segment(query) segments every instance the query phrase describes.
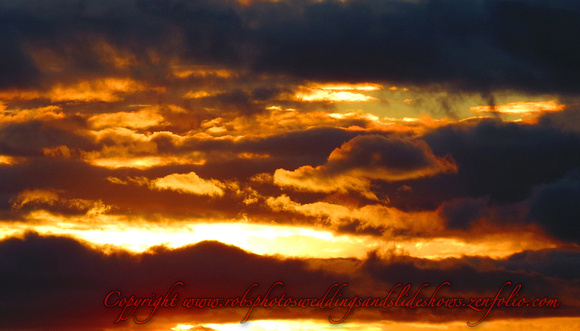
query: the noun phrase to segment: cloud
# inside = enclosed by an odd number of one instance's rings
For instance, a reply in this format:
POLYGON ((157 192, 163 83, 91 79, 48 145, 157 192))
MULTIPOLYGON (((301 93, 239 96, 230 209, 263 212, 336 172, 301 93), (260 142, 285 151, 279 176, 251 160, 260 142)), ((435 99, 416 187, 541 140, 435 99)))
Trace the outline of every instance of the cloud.
POLYGON ((476 198, 489 195, 492 201, 503 202, 517 202, 528 198, 534 186, 553 181, 564 176, 567 172, 580 166, 580 161, 575 157, 580 151, 580 136, 574 133, 562 131, 550 125, 535 125, 511 123, 505 123, 495 120, 483 120, 470 123, 454 124, 436 129, 426 135, 424 139, 437 156, 451 155, 457 164, 458 171, 457 175, 462 189, 470 196, 476 198))
POLYGON ((194 172, 192 172, 185 174, 171 174, 164 177, 153 180, 149 183, 152 187, 161 190, 172 190, 183 193, 190 194, 214 196, 223 196, 224 194, 225 184, 213 179, 205 180, 201 178, 194 172))
POLYGON ((578 64, 572 64, 571 42, 578 33, 575 22, 580 14, 578 6, 564 1, 545 3, 534 1, 490 1, 475 2, 453 1, 390 1, 304 2, 273 5, 268 4, 255 5, 270 14, 257 23, 256 35, 268 51, 262 51, 257 67, 266 70, 279 70, 312 79, 389 80, 414 84, 447 84, 463 90, 478 90, 511 88, 527 90, 571 90, 573 73, 578 71, 578 64), (551 22, 544 26, 536 23, 545 20, 551 22), (565 59, 560 63, 557 58, 565 59))
MULTIPOLYGON (((177 281, 183 281, 186 285, 176 291, 181 293, 180 300, 187 295, 195 297, 235 297, 242 294, 254 282, 260 283, 260 290, 276 281, 286 282, 297 294, 318 293, 334 280, 322 271, 309 271, 302 260, 282 260, 272 257, 264 257, 247 253, 233 246, 228 246, 214 242, 203 242, 183 249, 169 250, 161 249, 137 256, 121 252, 114 252, 108 255, 89 248, 80 243, 66 237, 41 237, 32 233, 21 239, 13 238, 0 242, 0 275, 2 292, 6 294, 0 300, 4 308, 0 313, 5 327, 34 329, 50 327, 62 329, 78 329, 89 325, 93 327, 110 328, 120 311, 104 308, 103 301, 106 294, 117 288, 125 294, 149 295, 153 292, 160 293, 177 281), (52 304, 55 295, 66 297, 66 301, 58 305, 52 304), (71 315, 69 310, 75 307, 75 314, 71 315), (34 319, 26 318, 32 314, 34 319)), ((187 322, 196 316, 198 321, 225 322, 239 322, 246 312, 245 308, 231 311, 226 315, 218 313, 203 314, 203 310, 181 310, 174 323, 187 322)), ((162 322, 168 316, 177 314, 167 309, 160 318, 162 322)))
POLYGON ((468 227, 470 223, 476 221, 486 215, 486 208, 488 203, 486 199, 473 199, 466 198, 462 199, 457 199, 444 202, 439 209, 441 217, 446 220, 447 226, 450 228, 455 228, 464 229, 468 227))
POLYGON ((580 233, 578 229, 580 208, 578 201, 580 201, 580 172, 577 170, 565 177, 552 183, 540 185, 531 200, 531 204, 529 212, 529 216, 544 226, 550 234, 562 240, 572 242, 580 242, 580 233))
POLYGON ((301 190, 307 190, 317 192, 345 192, 349 190, 359 191, 367 197, 376 199, 375 195, 370 190, 371 180, 398 181, 431 176, 441 173, 455 172, 456 168, 453 160, 434 156, 427 144, 417 139, 391 137, 379 135, 360 135, 343 144, 340 148, 335 149, 329 156, 326 164, 316 167, 304 166, 292 171, 278 169, 274 174, 274 183, 280 186, 289 186, 301 190))
MULTIPOLYGON (((362 296, 385 297, 385 291, 399 282, 412 284, 414 289, 428 281, 431 291, 444 280, 452 283, 439 294, 448 297, 493 297, 506 280, 524 284, 519 295, 556 297, 563 303, 559 309, 495 309, 489 319, 536 316, 577 316, 577 279, 571 278, 576 271, 570 272, 562 278, 552 271, 561 267, 566 258, 573 259, 577 253, 552 251, 519 254, 504 260, 477 259, 469 258, 431 261, 396 255, 381 257, 373 253, 363 260, 325 259, 282 259, 251 254, 235 247, 212 242, 204 242, 175 250, 157 249, 136 256, 116 250, 106 255, 69 238, 28 234, 22 238, 11 238, 0 242, 0 288, 5 295, 0 300, 4 308, 0 312, 4 327, 33 329, 53 328, 77 330, 87 326, 110 329, 121 310, 102 306, 105 295, 116 289, 124 295, 149 296, 153 293, 163 293, 178 280, 185 284, 175 290, 181 300, 187 297, 241 297, 251 284, 258 283, 251 297, 264 293, 276 281, 284 282, 284 286, 271 292, 271 296, 278 296, 285 292, 292 297, 321 297, 333 283, 347 283, 342 296, 351 296, 355 293, 362 296), (66 297, 66 301, 54 304, 55 296, 66 297), (331 264, 341 272, 331 272, 331 264), (350 268, 350 273, 344 274, 344 267, 350 268), (545 276, 537 271, 545 272, 551 276, 545 276), (549 258, 559 256, 556 262, 549 258), (75 314, 69 314, 74 307, 75 314)), ((186 309, 178 307, 158 311, 151 321, 143 326, 154 328, 170 319, 174 326, 179 323, 189 323, 192 319, 199 323, 238 323, 245 315, 248 309, 186 309)), ((358 314, 355 309, 348 321, 398 321, 425 318, 424 311, 413 309, 386 309, 377 314, 358 314)), ((482 316, 465 310, 429 309, 429 321, 455 321, 476 320, 482 316)), ((295 319, 304 316, 305 309, 274 309, 256 308, 249 320, 264 318, 295 319)), ((327 320, 329 310, 307 311, 309 319, 327 320)), ((121 322, 118 327, 124 327, 133 322, 121 322)), ((341 315, 344 311, 333 310, 332 314, 341 315)))
POLYGON ((413 236, 420 237, 441 235, 444 229, 442 222, 434 213, 426 212, 406 213, 394 208, 377 204, 364 206, 359 208, 349 207, 341 204, 325 202, 318 202, 303 204, 292 201, 286 194, 275 198, 270 196, 265 202, 268 207, 275 211, 287 211, 316 218, 318 222, 324 223, 328 222, 331 228, 341 231, 359 233, 367 233, 377 235, 383 235, 388 238, 401 236, 408 237, 413 236))
POLYGON ((100 114, 92 116, 87 120, 90 126, 96 129, 100 129, 108 127, 142 128, 146 128, 158 125, 162 123, 164 119, 154 108, 146 108, 135 112, 121 112, 100 114))
MULTIPOLYGON (((458 0, 238 1, 225 0, 57 1, 22 0, 0 2, 0 216, 3 237, 24 229, 71 234, 79 238, 126 236, 131 229, 154 242, 188 237, 188 226, 247 223, 260 231, 232 236, 261 252, 287 252, 286 247, 301 245, 298 253, 327 242, 316 254, 359 254, 369 247, 380 247, 367 258, 308 260, 256 255, 214 242, 135 255, 108 248, 108 255, 67 238, 31 235, 0 241, 0 294, 0 317, 5 328, 79 328, 88 324, 111 329, 111 311, 102 307, 103 294, 117 287, 147 294, 181 278, 191 285, 192 294, 236 295, 255 280, 265 284, 277 278, 297 285, 290 290, 304 295, 323 290, 334 281, 349 281, 349 286, 374 295, 395 282, 454 281, 453 293, 472 296, 491 295, 502 280, 522 281, 531 291, 560 297, 567 306, 557 311, 540 311, 537 315, 578 315, 577 223, 579 192, 580 142, 578 118, 580 6, 573 1, 501 0, 463 1, 458 0), (270 236, 265 223, 297 228, 270 236), (462 120, 460 114, 496 117, 462 120), (453 118, 420 117, 426 112, 453 118), (67 298, 74 310, 54 298, 67 298), (396 256, 404 253, 436 260, 396 256), (325 230, 296 236, 310 228, 325 230), (519 124, 501 120, 521 117, 519 124)), ((239 322, 236 313, 187 311, 182 322, 239 322)), ((352 315, 353 319, 424 320, 418 311, 386 311, 352 315)), ((319 318, 306 312, 262 311, 256 315, 266 318, 319 318)), ((464 315, 430 310, 427 321, 463 320, 464 315)), ((535 310, 498 312, 497 318, 536 316, 535 310)))
POLYGON ((529 115, 533 113, 552 112, 558 112, 564 110, 566 106, 558 104, 556 101, 552 100, 551 101, 529 102, 516 102, 505 104, 489 106, 481 106, 471 107, 471 110, 476 113, 490 113, 513 114, 518 114, 529 115))
POLYGON ((70 149, 81 149, 90 151, 94 146, 91 140, 82 130, 84 123, 73 118, 66 118, 62 120, 52 119, 38 119, 20 122, 9 122, 0 126, 0 153, 12 156, 39 156, 44 154, 43 150, 47 150, 61 146, 66 146, 70 149))
POLYGON ((101 200, 95 201, 91 200, 74 198, 72 199, 62 196, 62 192, 58 192, 54 190, 32 189, 21 191, 15 198, 10 200, 13 213, 14 212, 22 213, 27 211, 44 210, 59 214, 70 215, 98 215, 108 211, 112 208, 104 204, 101 200))
MULTIPOLYGON (((580 70, 575 60, 579 56, 573 42, 580 36, 577 26, 580 10, 577 4, 560 0, 547 3, 533 0, 438 1, 302 1, 286 2, 254 1, 244 5, 226 0, 189 3, 181 1, 122 3, 107 1, 79 6, 75 0, 39 5, 33 1, 2 4, 3 23, 0 27, 4 45, 2 67, 4 73, 0 86, 17 87, 43 84, 47 79, 79 74, 98 76, 104 72, 120 75, 136 75, 150 82, 176 76, 166 61, 179 59, 182 65, 193 63, 227 70, 223 72, 212 70, 223 78, 232 78, 226 74, 239 68, 257 74, 285 75, 313 81, 346 81, 353 82, 386 81, 423 86, 442 85, 465 91, 517 90, 538 92, 572 93, 579 87, 575 78, 580 70)), ((181 69, 177 79, 186 79, 201 71, 181 69)))

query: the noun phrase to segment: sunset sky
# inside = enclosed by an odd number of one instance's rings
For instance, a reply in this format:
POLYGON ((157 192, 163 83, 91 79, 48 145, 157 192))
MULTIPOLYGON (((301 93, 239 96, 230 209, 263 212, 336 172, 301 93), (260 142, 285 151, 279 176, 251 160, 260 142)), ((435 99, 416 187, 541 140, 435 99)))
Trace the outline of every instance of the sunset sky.
POLYGON ((561 0, 94 0, 0 0, 0 330, 193 330, 411 330, 580 330, 580 2, 561 0), (396 297, 410 283, 409 299, 425 284, 417 298, 429 299, 444 282, 436 298, 463 298, 460 307, 394 307, 382 308, 256 307, 242 324, 249 307, 184 308, 186 298, 257 298, 272 289, 269 297, 321 298, 336 284, 345 284, 338 296, 364 298, 396 297), (507 298, 518 283, 518 298, 557 300, 557 307, 495 307, 487 314, 469 307, 471 298, 507 298), (133 316, 114 303, 125 297, 160 299, 176 284, 177 307, 139 307, 133 316))

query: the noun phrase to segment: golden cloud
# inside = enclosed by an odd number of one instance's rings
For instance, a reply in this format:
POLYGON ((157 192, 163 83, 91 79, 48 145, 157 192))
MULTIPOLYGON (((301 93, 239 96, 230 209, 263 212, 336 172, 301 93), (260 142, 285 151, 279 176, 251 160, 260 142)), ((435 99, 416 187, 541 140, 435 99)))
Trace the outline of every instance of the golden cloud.
POLYGON ((121 112, 100 114, 91 116, 88 120, 90 126, 95 129, 100 129, 110 127, 119 127, 139 129, 140 128, 146 128, 159 125, 164 121, 164 117, 158 113, 158 107, 147 107, 135 112, 121 112))
POLYGON ((173 190, 182 193, 199 195, 218 196, 223 196, 226 185, 217 180, 211 179, 207 180, 201 179, 194 171, 186 174, 173 174, 153 180, 150 183, 151 187, 161 190, 173 190))

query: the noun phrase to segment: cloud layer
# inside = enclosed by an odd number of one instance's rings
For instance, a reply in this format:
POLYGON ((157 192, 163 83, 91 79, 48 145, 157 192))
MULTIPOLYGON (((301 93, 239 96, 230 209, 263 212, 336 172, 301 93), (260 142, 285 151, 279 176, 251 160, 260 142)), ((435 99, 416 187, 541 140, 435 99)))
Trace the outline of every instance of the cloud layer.
MULTIPOLYGON (((562 326, 563 317, 578 318, 578 282, 580 170, 579 63, 580 5, 572 1, 500 0, 467 1, 453 0, 317 0, 87 1, 67 0, 52 2, 31 0, 0 3, 0 293, 0 318, 9 329, 110 329, 136 326, 112 324, 116 312, 101 305, 104 294, 114 289, 150 294, 183 279, 189 294, 235 296, 255 282, 264 287, 280 279, 293 295, 316 295, 338 281, 350 283, 347 292, 379 297, 397 281, 412 284, 451 282, 450 294, 469 297, 490 296, 506 281, 521 282, 526 295, 557 297, 563 304, 557 310, 539 309, 497 310, 492 317, 525 329, 524 318, 551 316, 562 326)), ((364 327, 390 321, 436 323, 476 320, 481 317, 472 311, 429 310, 428 317, 415 310, 355 311, 348 319, 364 327)), ((219 328, 218 322, 239 322, 245 310, 164 311, 149 328, 169 329, 198 319, 192 329, 219 328)), ((254 319, 328 319, 328 311, 280 309, 255 311, 254 319)))

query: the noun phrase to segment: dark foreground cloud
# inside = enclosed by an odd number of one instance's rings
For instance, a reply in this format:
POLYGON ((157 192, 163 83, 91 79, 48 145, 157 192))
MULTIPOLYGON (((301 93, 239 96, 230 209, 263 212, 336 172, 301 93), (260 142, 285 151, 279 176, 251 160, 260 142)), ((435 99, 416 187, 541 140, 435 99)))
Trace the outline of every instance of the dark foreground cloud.
MULTIPOLYGON (((280 280, 285 285, 271 292, 275 296, 321 297, 333 283, 348 283, 343 295, 351 297, 355 294, 383 297, 390 288, 399 282, 417 287, 424 283, 437 284, 448 281, 452 284, 441 293, 448 297, 492 296, 507 281, 524 284, 520 295, 556 297, 563 303, 559 309, 539 309, 501 310, 498 316, 577 316, 578 269, 561 270, 564 264, 578 259, 578 251, 552 251, 521 253, 504 260, 476 259, 452 259, 433 261, 403 257, 380 258, 374 253, 362 261, 343 259, 310 260, 286 259, 250 254, 235 247, 213 242, 204 242, 174 250, 157 249, 139 255, 117 252, 107 254, 91 249, 72 239, 61 237, 41 237, 35 234, 29 234, 23 239, 12 238, 0 242, 0 288, 4 294, 0 299, 3 327, 10 329, 43 329, 50 328, 69 329, 125 327, 131 321, 113 324, 120 312, 121 308, 104 308, 104 298, 110 292, 117 289, 124 296, 132 295, 150 297, 153 292, 161 295, 178 280, 184 282, 175 291, 181 300, 186 297, 240 297, 254 282, 259 285, 249 296, 263 295, 272 284, 280 280), (344 267, 353 270, 348 274, 344 274, 344 267)), ((164 321, 172 317, 175 324, 193 319, 236 323, 242 319, 248 309, 184 309, 161 309, 152 321, 164 321)), ((384 309, 379 316, 353 313, 350 319, 378 319, 399 320, 416 319, 419 312, 407 309, 384 309)), ((297 318, 305 313, 303 309, 268 309, 259 308, 251 317, 297 318)), ((465 310, 432 309, 429 320, 447 321, 477 316, 465 310)), ((308 311, 309 317, 318 316, 324 321, 329 312, 308 311)))

